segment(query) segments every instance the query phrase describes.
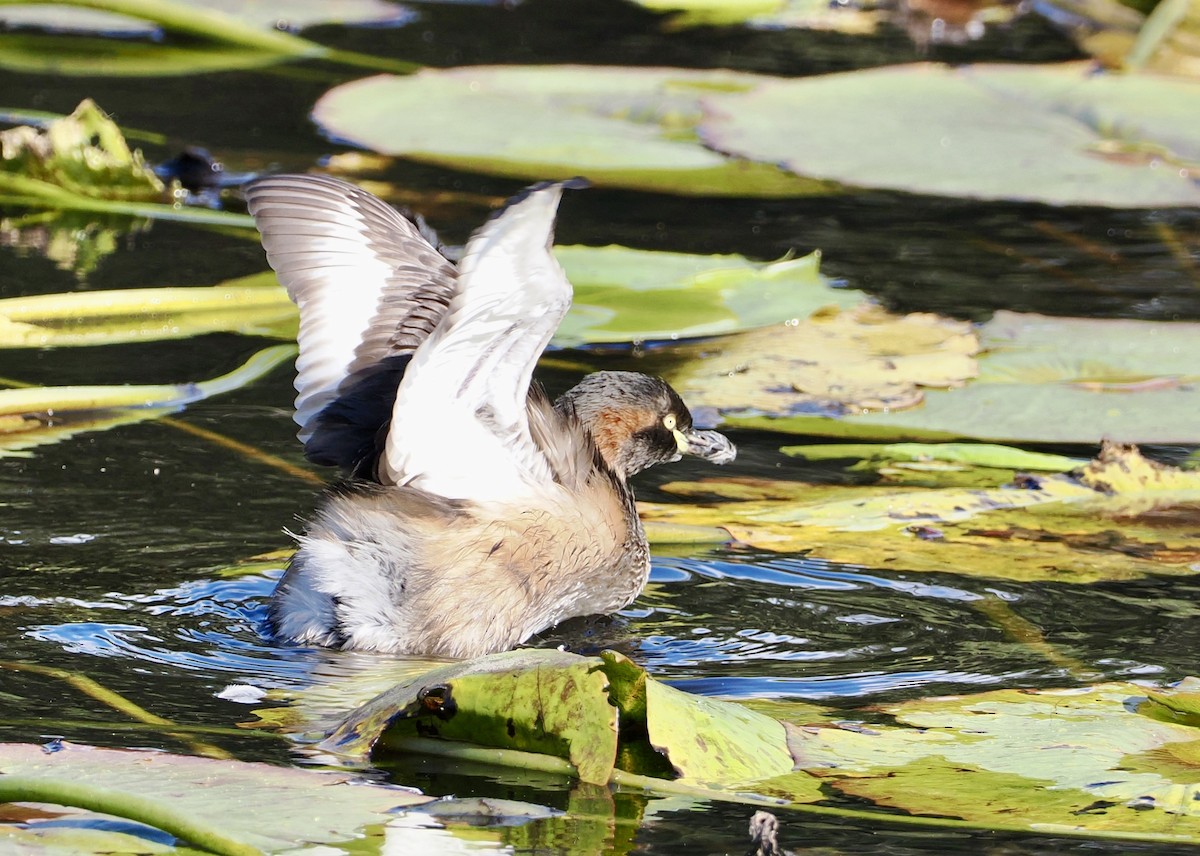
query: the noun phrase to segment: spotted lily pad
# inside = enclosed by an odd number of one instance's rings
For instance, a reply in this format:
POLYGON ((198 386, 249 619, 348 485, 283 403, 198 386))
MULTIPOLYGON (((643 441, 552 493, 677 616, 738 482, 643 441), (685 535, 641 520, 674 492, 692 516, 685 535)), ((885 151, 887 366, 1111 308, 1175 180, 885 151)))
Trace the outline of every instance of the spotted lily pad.
MULTIPOLYGON (((925 388, 920 407, 896 411, 806 413, 812 404, 785 382, 776 385, 774 395, 758 397, 753 411, 710 397, 703 383, 696 382, 688 398, 721 409, 728 424, 800 433, 861 439, 947 440, 966 437, 999 442, 1097 443, 1106 438, 1145 443, 1195 443, 1200 441, 1200 425, 1194 415, 1200 411, 1200 325, 1193 323, 1051 317, 999 311, 991 321, 978 328, 978 375, 957 389, 925 388)), ((703 377, 704 363, 676 368, 673 378, 703 377)), ((753 376, 740 379, 746 384, 754 383, 753 376)))
POLYGON ((804 551, 815 557, 854 564, 911 571, 931 571, 1013 580, 1052 580, 1075 583, 1138 578, 1158 574, 1190 575, 1200 571, 1200 552, 1193 540, 1196 516, 1185 511, 1200 504, 1200 475, 1151 463, 1131 449, 1107 446, 1098 459, 1076 473, 1023 478, 1016 483, 985 488, 912 489, 887 486, 849 487, 747 479, 713 480, 663 486, 668 492, 707 499, 702 505, 640 503, 641 516, 650 521, 724 528, 736 541, 767 550, 804 551), (1154 514, 1165 507, 1182 509, 1174 523, 1154 514), (733 501, 713 502, 724 495, 733 501))
POLYGON ((960 387, 979 372, 974 355, 980 348, 972 325, 926 314, 896 316, 865 303, 849 311, 822 310, 788 323, 690 347, 678 352, 686 362, 668 378, 690 403, 719 407, 723 413, 758 412, 811 413, 842 414, 879 410, 891 412, 921 405, 927 387, 960 387))

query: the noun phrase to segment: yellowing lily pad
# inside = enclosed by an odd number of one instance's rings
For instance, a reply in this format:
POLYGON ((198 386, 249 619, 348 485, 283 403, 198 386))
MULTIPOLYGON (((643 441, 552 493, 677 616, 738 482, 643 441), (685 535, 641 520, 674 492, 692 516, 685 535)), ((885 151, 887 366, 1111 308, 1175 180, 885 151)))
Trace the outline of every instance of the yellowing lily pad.
POLYGON ((717 150, 752 160, 783 165, 798 175, 856 186, 971 198, 1033 201, 1051 204, 1139 208, 1200 205, 1200 82, 1152 75, 1097 73, 1090 65, 971 65, 955 67, 919 64, 761 83, 749 91, 705 97, 706 118, 698 125, 702 139, 717 150))
MULTIPOLYGON (((1194 443, 1200 441, 1200 382, 1200 323, 1061 318, 1000 311, 979 329, 978 377, 955 389, 925 389, 920 407, 900 411, 849 413, 837 416, 804 413, 807 402, 785 383, 775 387, 777 394, 759 398, 757 411, 737 410, 711 397, 699 383, 689 397, 721 409, 728 424, 782 431, 862 439, 948 440, 965 437, 1001 442, 1098 443, 1107 438, 1140 443, 1194 443)), ((704 365, 675 368, 676 378, 705 371, 704 365)))
POLYGON ((960 387, 979 371, 974 356, 980 346, 971 325, 925 314, 894 316, 876 307, 864 304, 850 311, 822 310, 794 322, 690 347, 679 354, 692 358, 668 378, 689 403, 719 407, 724 412, 748 411, 798 413, 858 413, 870 410, 893 410, 916 407, 923 401, 925 387, 960 387))
POLYGON ((816 557, 859 565, 913 571, 933 571, 1014 580, 1052 580, 1079 583, 1108 579, 1131 579, 1154 574, 1194 574, 1200 571, 1200 551, 1194 540, 1195 525, 1184 512, 1177 523, 1139 517, 1155 508, 1200 506, 1200 474, 1152 465, 1132 450, 1111 447, 1077 475, 1038 476, 1013 485, 983 489, 952 488, 915 490, 890 487, 835 487, 743 480, 730 483, 715 479, 689 484, 663 486, 668 491, 693 496, 736 495, 740 500, 696 505, 640 503, 641 516, 648 521, 722 527, 740 542, 767 550, 804 551, 816 557))
POLYGON ((484 66, 424 70, 409 76, 377 76, 341 85, 321 96, 312 117, 331 136, 377 152, 451 168, 529 180, 558 179, 582 176, 597 184, 682 194, 784 197, 829 190, 827 183, 799 178, 771 165, 729 158, 708 149, 697 140, 693 128, 701 116, 700 100, 715 92, 747 93, 763 80, 761 76, 729 71, 546 65, 540 66, 484 66))

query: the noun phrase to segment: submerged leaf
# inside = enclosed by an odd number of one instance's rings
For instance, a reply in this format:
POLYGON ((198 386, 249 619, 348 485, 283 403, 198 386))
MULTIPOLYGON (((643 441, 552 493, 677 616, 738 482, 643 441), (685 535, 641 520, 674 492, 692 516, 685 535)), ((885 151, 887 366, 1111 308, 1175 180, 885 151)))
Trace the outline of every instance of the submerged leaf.
POLYGON ((0 455, 61 441, 81 432, 102 430, 155 418, 179 411, 191 403, 244 386, 264 376, 297 353, 293 345, 280 345, 257 352, 240 367, 227 374, 210 380, 183 384, 41 387, 0 390, 0 455))
POLYGON ((711 151, 697 140, 693 129, 701 116, 700 99, 715 92, 747 93, 764 78, 740 72, 675 69, 562 66, 483 66, 423 70, 407 77, 379 76, 340 85, 319 98, 312 118, 330 135, 366 149, 450 168, 532 180, 559 179, 582 176, 596 184, 682 194, 784 197, 828 190, 826 183, 799 178, 770 165, 735 160, 711 151))
POLYGON ((786 167, 799 175, 857 186, 971 198, 1037 201, 1052 204, 1143 208, 1200 205, 1200 83, 1145 74, 1105 74, 1083 65, 968 65, 955 67, 919 64, 759 83, 752 90, 704 97, 706 116, 698 127, 703 140, 722 152, 786 167), (869 132, 862 125, 863 115, 871 116, 869 132))

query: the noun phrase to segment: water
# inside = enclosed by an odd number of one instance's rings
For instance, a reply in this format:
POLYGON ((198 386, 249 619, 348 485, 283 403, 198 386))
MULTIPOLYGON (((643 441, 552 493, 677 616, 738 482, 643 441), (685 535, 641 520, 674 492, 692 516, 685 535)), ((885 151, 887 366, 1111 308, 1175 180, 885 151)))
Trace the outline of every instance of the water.
MULTIPOLYGON (((314 485, 188 433, 165 419, 87 435, 0 461, 0 633, 6 662, 81 673, 174 723, 212 727, 203 740, 244 760, 295 761, 287 742, 232 727, 250 718, 250 706, 217 696, 231 683, 288 690, 380 659, 276 647, 262 636, 264 605, 282 564, 268 560, 248 575, 226 575, 236 563, 290 546, 285 532, 314 506, 314 485)), ((840 565, 795 555, 699 548, 659 552, 647 592, 621 616, 551 630, 540 644, 623 650, 658 677, 694 693, 823 703, 847 708, 936 694, 1076 684, 1071 672, 998 628, 980 605, 1000 601, 1041 630, 1047 642, 1103 679, 1175 680, 1198 671, 1197 584, 1187 577, 1090 586, 1027 584, 840 565)), ((1072 315, 1184 320, 1200 318, 1196 251, 1200 221, 1196 211, 1127 212, 959 202, 876 192, 789 201, 694 199, 592 189, 565 200, 559 240, 771 258, 822 248, 825 272, 901 311, 924 310, 981 320, 998 308, 1072 315)), ((797 75, 915 60, 925 55, 895 28, 873 39, 790 32, 662 31, 652 16, 618 4, 555 1, 506 7, 424 4, 414 25, 381 29, 317 28, 312 37, 329 45, 437 65, 488 62, 604 62, 734 68, 797 75)), ((93 97, 125 126, 165 132, 169 144, 144 146, 151 159, 165 159, 186 143, 206 145, 232 172, 307 167, 338 148, 318 135, 305 117, 318 94, 357 75, 347 69, 298 65, 259 72, 145 79, 85 79, 0 72, 4 106, 69 112, 83 96, 93 97)), ((0 291, 6 296, 86 289, 209 284, 264 269, 260 247, 235 237, 165 222, 126 236, 83 282, 34 253, 0 246, 0 291)), ((35 384, 148 383, 203 379, 229 371, 265 343, 248 337, 212 335, 186 341, 92 348, 5 352, 4 376, 35 384)), ((0 671, 0 739, 36 742, 55 736, 103 745, 195 751, 195 744, 134 722, 42 671, 0 671)), ((907 831, 785 816, 784 846, 842 853, 953 853, 1172 852, 1172 848, 1048 839, 907 831)), ((636 853, 742 852, 749 809, 618 793, 618 816, 635 817, 636 853)), ((248 389, 194 405, 178 417, 302 466, 290 419, 291 372, 284 367, 248 389)), ((395 780, 441 794, 509 796, 564 808, 579 794, 557 779, 411 757, 385 767, 395 780)), ((486 213, 483 200, 515 192, 519 183, 397 162, 385 178, 418 194, 459 193, 434 222, 450 241, 461 241, 486 213)), ((931 48, 932 59, 1058 60, 1076 56, 1074 48, 1037 18, 1025 18, 968 48, 931 48)), ((841 470, 782 459, 776 448, 803 439, 735 431, 743 455, 725 474, 842 481, 841 470)), ((658 484, 708 474, 703 465, 681 465, 640 479, 642 497, 663 500, 658 484)), ((551 852, 569 852, 581 829, 568 823, 542 842, 551 852)), ((613 368, 613 358, 581 351, 570 359, 613 368)), ((573 375, 548 373, 551 388, 565 386, 573 375)))

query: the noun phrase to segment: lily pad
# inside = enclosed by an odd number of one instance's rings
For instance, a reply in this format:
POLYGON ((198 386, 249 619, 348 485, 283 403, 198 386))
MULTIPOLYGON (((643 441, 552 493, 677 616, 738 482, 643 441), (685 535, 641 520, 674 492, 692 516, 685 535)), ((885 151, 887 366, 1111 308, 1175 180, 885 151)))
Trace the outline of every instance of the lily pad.
MULTIPOLYGON (((175 815, 194 820, 243 845, 242 854, 257 848, 275 851, 307 845, 348 841, 360 837, 366 826, 387 823, 396 809, 428 803, 430 799, 405 789, 367 783, 345 774, 263 764, 217 760, 156 752, 104 749, 64 743, 55 753, 28 744, 0 744, 0 767, 6 780, 19 777, 24 782, 86 786, 119 799, 123 793, 131 802, 149 801, 175 815)), ((53 818, 29 822, 25 831, 40 833, 25 843, 53 843, 56 825, 53 818)), ((90 821, 96 836, 105 825, 95 816, 90 821)), ((0 826, 0 835, 9 835, 16 830, 6 824, 0 826)), ((66 808, 62 811, 78 821, 79 811, 66 808)), ((22 802, 44 802, 46 797, 21 800, 22 802)), ((15 801, 12 793, 5 793, 8 800, 15 801)))
POLYGON ((1012 580, 1051 580, 1072 583, 1141 578, 1150 575, 1189 575, 1200 572, 1200 551, 1194 543, 1195 518, 1183 513, 1176 523, 1141 516, 1160 508, 1200 506, 1200 475, 1151 463, 1129 448, 1107 447, 1100 458, 1075 474, 1029 478, 1015 484, 982 489, 815 486, 800 483, 741 479, 663 485, 664 491, 709 499, 701 505, 639 503, 639 511, 647 521, 723 527, 738 542, 766 550, 800 551, 831 561, 908 571, 930 571, 1012 580), (737 501, 713 502, 712 497, 733 496, 737 501))
POLYGON ((1147 769, 1132 769, 1138 757, 1196 739, 1188 727, 1158 722, 1131 712, 1145 690, 1132 684, 1107 684, 1077 690, 1004 690, 971 696, 916 700, 884 708, 903 728, 878 727, 869 734, 822 729, 793 730, 793 748, 801 767, 815 772, 824 768, 827 784, 840 792, 913 814, 959 818, 987 826, 1052 831, 1094 831, 1123 835, 1193 840, 1200 832, 1200 815, 1190 795, 1200 782, 1200 767, 1184 783, 1147 769))
POLYGON ((784 775, 793 769, 782 723, 737 704, 690 695, 660 684, 625 657, 609 652, 601 660, 550 650, 522 650, 488 656, 436 669, 387 691, 350 713, 319 746, 325 751, 361 759, 375 747, 404 746, 412 737, 435 737, 524 752, 536 752, 568 759, 582 782, 605 783, 615 774, 619 722, 623 754, 640 754, 632 744, 646 741, 668 761, 681 781, 723 789, 784 775))
POLYGON ((850 185, 956 197, 1131 208, 1200 205, 1200 82, 1153 75, 1096 73, 1089 65, 1030 66, 917 64, 762 83, 749 90, 704 97, 706 116, 698 127, 702 139, 717 150, 760 162, 783 165, 798 175, 850 185), (869 129, 862 124, 863 115, 872 116, 869 129))
POLYGON ((851 311, 821 310, 801 320, 683 348, 676 353, 687 361, 668 377, 682 396, 694 405, 718 406, 723 413, 774 412, 782 406, 785 413, 860 413, 873 410, 892 412, 921 405, 927 387, 960 387, 979 372, 974 356, 980 345, 971 325, 926 314, 896 316, 864 303, 851 311))
POLYGON ((567 758, 575 766, 582 781, 606 783, 614 766, 617 744, 617 711, 608 701, 608 678, 598 670, 599 661, 556 651, 517 650, 439 668, 389 690, 351 713, 320 746, 340 755, 365 756, 386 731, 391 739, 419 736, 432 736, 567 758))
POLYGON ((373 151, 446 167, 528 180, 559 179, 582 176, 598 185, 700 196, 711 195, 786 197, 829 190, 827 183, 799 178, 771 165, 730 159, 703 146, 694 135, 703 97, 718 92, 747 94, 765 79, 760 76, 732 71, 544 65, 540 66, 483 66, 425 70, 403 77, 383 75, 340 85, 319 98, 312 116, 328 135, 373 151), (473 117, 466 125, 461 116, 473 117))
POLYGON ((1049 472, 1068 472, 1087 464, 1084 460, 1058 455, 1034 452, 993 444, 957 443, 931 444, 846 444, 786 446, 780 449, 785 454, 810 460, 856 459, 865 464, 883 464, 899 462, 941 462, 993 469, 1038 471, 1049 472))
POLYGON ((859 292, 830 288, 819 272, 820 253, 766 264, 753 262, 737 255, 710 256, 637 250, 618 246, 598 247, 556 246, 555 252, 576 292, 571 310, 553 340, 561 346, 600 342, 622 342, 711 336, 759 327, 807 316, 824 306, 850 306, 862 300, 859 292))
POLYGON ((958 389, 925 389, 918 407, 900 411, 812 413, 812 401, 788 386, 786 375, 770 395, 761 394, 771 381, 754 377, 752 355, 736 381, 747 389, 759 389, 753 410, 741 409, 729 388, 723 388, 721 397, 712 394, 704 381, 708 367, 701 361, 668 371, 692 404, 719 407, 727 424, 799 433, 860 439, 948 440, 966 437, 997 442, 1092 443, 1111 438, 1127 442, 1175 444, 1200 443, 1200 428, 1194 415, 1200 411, 1200 325, 1188 322, 1151 322, 1131 320, 1056 318, 1004 311, 979 328, 978 376, 958 389))

